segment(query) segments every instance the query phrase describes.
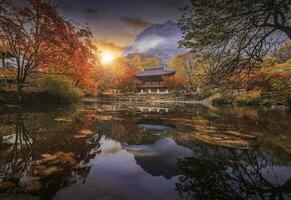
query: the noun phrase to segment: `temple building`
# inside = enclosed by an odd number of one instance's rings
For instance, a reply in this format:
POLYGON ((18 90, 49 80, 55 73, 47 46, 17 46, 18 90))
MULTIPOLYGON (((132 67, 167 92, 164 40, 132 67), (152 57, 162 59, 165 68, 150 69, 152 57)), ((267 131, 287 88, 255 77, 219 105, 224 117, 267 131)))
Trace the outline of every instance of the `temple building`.
POLYGON ((163 81, 163 77, 165 77, 174 76, 176 72, 173 70, 168 69, 164 67, 159 67, 161 68, 145 69, 144 70, 144 71, 136 73, 135 76, 135 78, 139 80, 141 82, 138 86, 138 89, 139 93, 152 93, 165 94, 169 93, 169 88, 167 88, 163 81))

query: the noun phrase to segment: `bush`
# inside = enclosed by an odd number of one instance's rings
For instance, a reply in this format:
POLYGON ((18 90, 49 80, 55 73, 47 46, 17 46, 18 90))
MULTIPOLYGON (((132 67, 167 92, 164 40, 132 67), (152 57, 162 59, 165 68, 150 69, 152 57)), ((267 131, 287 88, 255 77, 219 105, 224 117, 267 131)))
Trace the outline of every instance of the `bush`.
POLYGON ((244 93, 235 97, 235 100, 238 104, 243 105, 260 105, 261 103, 261 97, 260 93, 262 92, 259 91, 251 91, 244 93))
POLYGON ((74 103, 80 100, 83 95, 83 93, 77 88, 68 80, 61 78, 57 77, 47 76, 38 81, 39 89, 48 94, 48 101, 52 101, 59 104, 68 104, 74 103))
POLYGON ((203 86, 198 94, 196 94, 196 100, 202 100, 207 98, 220 92, 218 90, 217 88, 204 86, 204 88, 203 86))
POLYGON ((213 102, 214 105, 220 105, 233 104, 234 102, 234 98, 231 96, 221 96, 221 97, 214 99, 213 102))

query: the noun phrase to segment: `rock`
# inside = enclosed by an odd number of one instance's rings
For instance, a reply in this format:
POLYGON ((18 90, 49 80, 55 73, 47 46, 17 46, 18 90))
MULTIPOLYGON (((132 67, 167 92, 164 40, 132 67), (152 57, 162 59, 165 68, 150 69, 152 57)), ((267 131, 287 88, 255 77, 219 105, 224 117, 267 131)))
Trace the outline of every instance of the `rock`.
POLYGON ((29 161, 29 165, 32 166, 36 166, 40 164, 40 161, 38 160, 31 160, 33 161, 29 161))
POLYGON ((91 130, 87 129, 83 129, 81 130, 75 135, 74 134, 74 138, 78 139, 82 138, 86 138, 94 134, 93 133, 91 130))
POLYGON ((67 118, 56 118, 53 120, 60 122, 71 122, 74 120, 67 118))
POLYGON ((1 182, 0 183, 0 191, 5 191, 9 189, 14 188, 16 186, 13 182, 9 181, 3 181, 1 182))
POLYGON ((9 179, 13 181, 17 181, 23 176, 21 172, 13 172, 9 175, 9 179))
POLYGON ((45 163, 46 166, 54 166, 58 165, 62 162, 61 159, 58 158, 56 159, 45 163))
POLYGON ((62 169, 64 168, 60 168, 53 166, 54 167, 49 167, 42 171, 41 170, 39 174, 42 176, 46 177, 54 175, 59 173, 65 170, 62 169))
POLYGON ((68 157, 64 159, 64 164, 67 166, 73 166, 77 165, 77 161, 73 158, 72 157, 68 157))
POLYGON ((8 104, 4 105, 4 107, 9 108, 21 108, 17 105, 8 104))
POLYGON ((39 176, 31 176, 30 179, 32 181, 41 180, 43 178, 39 176))
POLYGON ((74 153, 67 153, 61 152, 57 152, 56 154, 60 161, 60 165, 61 164, 64 166, 73 166, 77 164, 77 161, 74 159, 75 155, 74 153))
POLYGON ((32 180, 31 182, 27 184, 24 191, 28 193, 34 192, 40 190, 42 185, 40 181, 38 180, 32 180))
POLYGON ((75 139, 79 139, 86 138, 88 136, 80 135, 75 135, 74 137, 75 139))
POLYGON ((88 135, 92 135, 93 133, 91 130, 87 129, 83 129, 78 132, 79 134, 88 135))
POLYGON ((44 158, 41 160, 41 163, 45 162, 49 162, 54 160, 58 158, 56 155, 46 154, 44 154, 40 155, 44 158))
POLYGON ((64 156, 75 157, 75 154, 71 152, 65 153, 61 151, 59 153, 58 151, 55 155, 60 158, 64 156))
POLYGON ((70 153, 58 152, 54 154, 42 154, 43 159, 36 161, 32 161, 30 162, 31 166, 29 173, 32 177, 46 177, 50 176, 63 172, 65 167, 75 167, 73 166, 77 165, 77 161, 74 159, 75 155, 76 154, 69 152, 70 153))
POLYGON ((32 175, 33 174, 38 174, 39 171, 42 171, 46 169, 46 166, 44 165, 34 165, 36 166, 31 166, 32 175))

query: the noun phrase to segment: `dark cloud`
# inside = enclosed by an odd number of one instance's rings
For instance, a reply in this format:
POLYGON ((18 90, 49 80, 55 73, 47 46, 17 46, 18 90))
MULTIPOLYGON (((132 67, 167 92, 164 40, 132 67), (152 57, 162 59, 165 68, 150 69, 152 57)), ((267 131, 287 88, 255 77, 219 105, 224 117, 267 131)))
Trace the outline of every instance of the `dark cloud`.
POLYGON ((148 22, 140 19, 138 18, 125 17, 121 17, 120 20, 125 23, 131 27, 135 29, 142 29, 152 24, 148 22))
POLYGON ((183 7, 190 4, 191 0, 57 0, 61 3, 58 9, 62 15, 69 19, 77 22, 80 24, 88 23, 94 33, 94 36, 98 39, 111 41, 122 46, 129 45, 134 40, 135 36, 148 26, 155 23, 163 23, 166 21, 171 20, 176 21, 180 16, 179 8, 183 7))
POLYGON ((87 7, 84 11, 89 14, 98 14, 98 13, 97 9, 88 8, 87 7))
POLYGON ((83 10, 85 13, 85 19, 90 20, 95 20, 96 18, 100 18, 101 15, 100 14, 98 10, 96 9, 90 8, 86 8, 83 10))

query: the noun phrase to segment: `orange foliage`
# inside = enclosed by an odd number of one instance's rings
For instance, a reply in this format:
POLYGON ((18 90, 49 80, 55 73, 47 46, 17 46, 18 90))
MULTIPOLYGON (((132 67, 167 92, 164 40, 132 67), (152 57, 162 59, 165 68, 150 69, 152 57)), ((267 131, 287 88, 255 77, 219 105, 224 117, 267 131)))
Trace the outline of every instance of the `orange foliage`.
POLYGON ((180 89, 184 88, 184 87, 186 83, 185 79, 183 77, 171 76, 167 76, 163 77, 164 84, 169 88, 172 89, 180 89))
POLYGON ((90 42, 92 36, 91 31, 87 28, 78 30, 72 23, 67 21, 59 15, 53 6, 41 0, 30 0, 27 6, 20 8, 12 2, 9 2, 7 6, 8 13, 1 22, 0 30, 1 40, 8 41, 11 52, 18 62, 17 63, 18 74, 16 78, 18 85, 25 83, 28 76, 34 72, 39 71, 64 75, 71 77, 75 85, 85 87, 92 85, 89 75, 89 68, 92 67, 93 53, 96 59, 97 48, 90 42))
POLYGON ((135 78, 134 76, 136 72, 136 69, 128 67, 125 67, 124 72, 118 76, 114 83, 115 87, 122 90, 127 91, 131 91, 135 90, 136 86, 137 86, 138 82, 135 78))

